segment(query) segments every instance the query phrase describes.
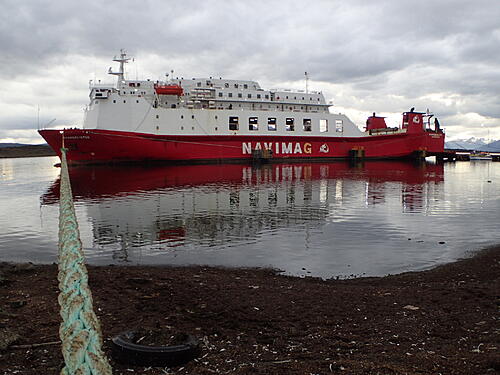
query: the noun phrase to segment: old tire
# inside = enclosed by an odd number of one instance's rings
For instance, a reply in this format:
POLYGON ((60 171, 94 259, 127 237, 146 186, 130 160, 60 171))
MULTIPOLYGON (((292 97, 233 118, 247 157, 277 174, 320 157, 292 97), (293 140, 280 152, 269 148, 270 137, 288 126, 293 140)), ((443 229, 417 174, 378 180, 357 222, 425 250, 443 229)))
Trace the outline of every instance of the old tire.
POLYGON ((169 346, 153 346, 141 345, 133 343, 136 334, 133 330, 116 335, 112 340, 113 346, 113 355, 117 361, 134 365, 171 367, 180 365, 185 363, 196 357, 199 352, 199 344, 197 338, 188 334, 181 344, 169 346))

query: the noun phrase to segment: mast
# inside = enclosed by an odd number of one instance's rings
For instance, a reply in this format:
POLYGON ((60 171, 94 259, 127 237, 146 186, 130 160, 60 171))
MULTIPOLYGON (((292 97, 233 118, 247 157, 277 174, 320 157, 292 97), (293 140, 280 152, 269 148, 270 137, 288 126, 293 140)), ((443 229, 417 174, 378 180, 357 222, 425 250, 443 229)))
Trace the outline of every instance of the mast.
POLYGON ((108 73, 108 74, 115 75, 117 76, 118 82, 124 81, 124 64, 127 63, 131 59, 126 57, 126 53, 124 49, 120 49, 120 57, 115 56, 112 61, 119 62, 120 64, 119 71, 117 72, 113 72, 111 67, 109 68, 108 73))

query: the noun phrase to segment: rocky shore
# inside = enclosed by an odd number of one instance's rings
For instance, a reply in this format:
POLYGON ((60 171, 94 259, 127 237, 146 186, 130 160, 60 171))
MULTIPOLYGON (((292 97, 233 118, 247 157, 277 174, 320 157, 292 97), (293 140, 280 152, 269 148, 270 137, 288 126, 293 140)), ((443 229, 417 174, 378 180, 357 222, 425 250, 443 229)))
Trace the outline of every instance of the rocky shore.
MULTIPOLYGON (((125 267, 121 266, 89 267, 90 283, 94 299, 94 308, 101 321, 106 350, 115 374, 372 374, 491 374, 500 372, 500 246, 482 251, 473 257, 427 271, 375 278, 363 278, 347 280, 326 280, 283 276, 273 270, 253 269, 228 269, 204 267, 125 267), (201 341, 201 351, 198 358, 184 365, 171 368, 133 366, 116 362, 111 355, 111 337, 130 329, 135 329, 193 334, 201 341)), ((57 267, 53 265, 23 265, 1 264, 0 272, 0 374, 58 374, 63 365, 58 330, 60 321, 58 302, 57 267)))

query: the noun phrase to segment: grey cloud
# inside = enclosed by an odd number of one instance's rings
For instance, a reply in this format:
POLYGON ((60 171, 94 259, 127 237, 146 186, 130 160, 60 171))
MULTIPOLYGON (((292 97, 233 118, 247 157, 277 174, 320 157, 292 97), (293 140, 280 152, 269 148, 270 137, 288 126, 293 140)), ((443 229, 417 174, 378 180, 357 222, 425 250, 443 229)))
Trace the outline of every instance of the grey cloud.
MULTIPOLYGON (((463 98, 463 108, 457 105, 443 106, 446 111, 472 111, 484 116, 500 119, 495 98, 500 97, 498 82, 500 67, 500 6, 489 0, 471 2, 467 0, 377 1, 318 1, 306 3, 302 1, 186 1, 182 2, 138 1, 25 1, 3 0, 0 18, 0 80, 18 80, 45 74, 52 67, 67 63, 67 56, 89 56, 104 62, 124 47, 141 62, 141 57, 156 56, 155 68, 159 66, 158 76, 174 67, 179 74, 190 76, 208 75, 261 80, 273 84, 303 80, 303 71, 309 72, 313 82, 343 85, 358 102, 378 97, 382 104, 391 95, 401 96, 408 106, 427 94, 458 95, 463 98)), ((80 66, 85 73, 93 70, 92 66, 80 66)), ((104 71, 108 66, 96 67, 104 71)), ((437 108, 440 103, 429 103, 437 108)))

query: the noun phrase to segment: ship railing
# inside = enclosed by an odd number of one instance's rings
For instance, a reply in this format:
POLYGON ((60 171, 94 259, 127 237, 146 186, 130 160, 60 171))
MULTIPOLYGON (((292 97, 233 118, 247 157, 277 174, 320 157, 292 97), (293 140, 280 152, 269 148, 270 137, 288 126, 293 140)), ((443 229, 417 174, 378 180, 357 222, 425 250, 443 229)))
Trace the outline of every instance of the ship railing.
POLYGON ((114 89, 115 87, 116 86, 112 83, 96 83, 91 80, 90 82, 89 80, 89 87, 90 89, 95 88, 101 88, 114 89))
MULTIPOLYGON (((273 88, 275 89, 270 89, 269 92, 274 93, 302 93, 306 93, 305 90, 293 90, 289 89, 273 88)), ((323 92, 319 91, 308 90, 307 94, 318 94, 316 95, 323 94, 321 93, 323 92)))

